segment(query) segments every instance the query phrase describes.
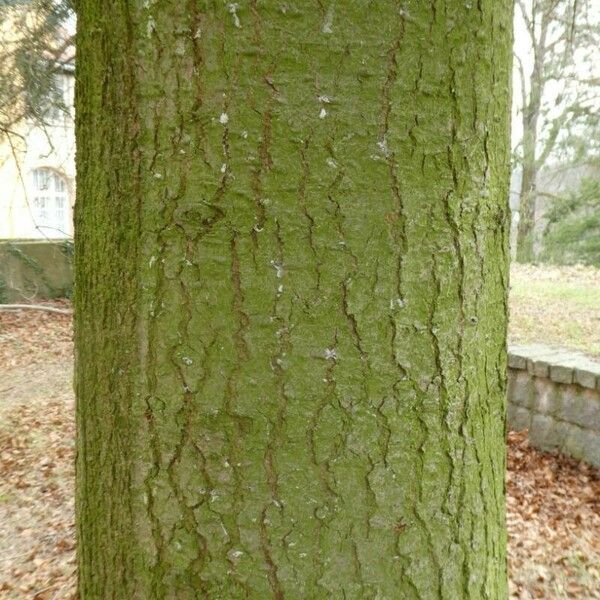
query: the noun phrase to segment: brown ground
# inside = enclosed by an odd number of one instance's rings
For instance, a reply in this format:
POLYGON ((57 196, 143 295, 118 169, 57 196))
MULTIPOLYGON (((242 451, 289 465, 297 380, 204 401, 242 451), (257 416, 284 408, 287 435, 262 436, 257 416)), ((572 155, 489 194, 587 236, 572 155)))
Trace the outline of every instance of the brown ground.
POLYGON ((72 385, 71 317, 45 313, 24 311, 17 313, 0 312, 0 599, 66 600, 74 598, 75 566, 73 508, 74 411, 72 385))
MULTIPOLYGON (((70 317, 25 311, 18 313, 0 312, 0 599, 5 600, 71 600, 75 598, 75 554, 73 506, 74 446, 71 323, 70 317)), ((572 598, 583 600, 600 599, 600 471, 564 458, 555 457, 529 448, 524 434, 511 434, 509 440, 508 515, 511 598, 548 600, 572 598)))

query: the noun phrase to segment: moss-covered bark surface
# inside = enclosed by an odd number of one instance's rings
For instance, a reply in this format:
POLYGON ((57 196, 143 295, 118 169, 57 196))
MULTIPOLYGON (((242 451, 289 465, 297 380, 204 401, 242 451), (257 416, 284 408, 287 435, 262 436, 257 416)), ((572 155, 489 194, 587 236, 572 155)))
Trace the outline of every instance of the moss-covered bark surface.
POLYGON ((330 1, 164 2, 79 0, 77 109, 78 159, 76 318, 78 422, 78 525, 81 598, 266 599, 446 599, 506 597, 504 506, 504 418, 508 208, 507 203, 511 12, 509 0, 330 1))

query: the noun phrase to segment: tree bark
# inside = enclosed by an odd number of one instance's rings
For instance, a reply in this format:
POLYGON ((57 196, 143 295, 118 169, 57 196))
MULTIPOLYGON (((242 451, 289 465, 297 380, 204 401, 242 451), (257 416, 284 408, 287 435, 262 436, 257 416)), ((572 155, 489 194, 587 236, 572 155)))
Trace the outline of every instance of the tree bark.
POLYGON ((508 237, 509 101, 512 20, 510 0, 410 2, 326 2, 255 0, 241 3, 78 0, 77 79, 78 201, 76 209, 77 517, 81 598, 168 599, 361 599, 506 598, 504 443, 508 237))

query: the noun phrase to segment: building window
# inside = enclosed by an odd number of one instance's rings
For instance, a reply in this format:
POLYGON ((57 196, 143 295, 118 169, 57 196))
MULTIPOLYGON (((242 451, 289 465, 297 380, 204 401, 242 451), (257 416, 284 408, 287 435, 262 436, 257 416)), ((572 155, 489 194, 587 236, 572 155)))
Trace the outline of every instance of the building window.
POLYGON ((55 74, 53 81, 53 88, 47 100, 47 105, 48 105, 46 118, 50 123, 59 124, 63 122, 68 112, 68 108, 69 104, 68 99, 68 81, 66 76, 62 74, 55 74))
POLYGON ((39 168, 32 172, 33 181, 32 210, 36 227, 45 237, 65 237, 69 236, 70 227, 69 220, 70 215, 66 180, 50 168, 39 168))
MULTIPOLYGON (((56 126, 65 125, 71 113, 71 83, 72 77, 63 73, 55 73, 49 78, 43 78, 43 81, 38 82, 25 92, 28 105, 28 111, 34 119, 37 124, 44 126, 56 126)), ((0 0, 0 7, 2 4, 2 0, 0 0)))

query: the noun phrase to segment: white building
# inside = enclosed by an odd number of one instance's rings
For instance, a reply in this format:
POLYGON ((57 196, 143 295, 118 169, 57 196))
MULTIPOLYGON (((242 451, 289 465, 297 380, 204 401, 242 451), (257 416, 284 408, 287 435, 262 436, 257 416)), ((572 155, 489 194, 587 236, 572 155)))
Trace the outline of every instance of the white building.
POLYGON ((73 60, 62 65, 56 77, 56 86, 68 111, 58 108, 51 108, 45 118, 47 124, 41 126, 26 121, 20 124, 12 134, 0 136, 0 239, 68 239, 73 237, 73 208, 75 197, 75 172, 74 99, 74 77, 73 60))

